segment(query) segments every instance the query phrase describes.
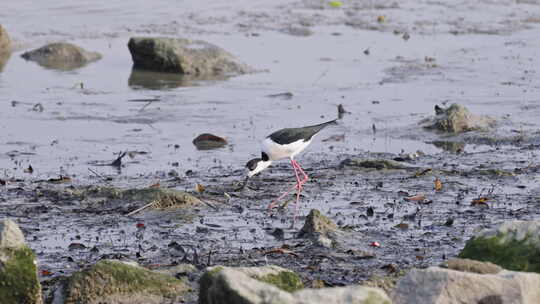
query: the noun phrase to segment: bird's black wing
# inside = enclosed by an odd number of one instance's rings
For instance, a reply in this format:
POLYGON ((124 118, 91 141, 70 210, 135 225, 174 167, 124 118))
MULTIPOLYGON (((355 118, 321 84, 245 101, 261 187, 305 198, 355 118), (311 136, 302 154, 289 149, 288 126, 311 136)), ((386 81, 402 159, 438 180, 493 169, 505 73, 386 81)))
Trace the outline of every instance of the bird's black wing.
POLYGON ((305 141, 309 141, 312 137, 325 127, 331 124, 337 123, 335 119, 327 122, 316 125, 303 127, 299 128, 287 128, 279 130, 273 133, 268 136, 271 140, 281 145, 288 144, 301 140, 305 141))

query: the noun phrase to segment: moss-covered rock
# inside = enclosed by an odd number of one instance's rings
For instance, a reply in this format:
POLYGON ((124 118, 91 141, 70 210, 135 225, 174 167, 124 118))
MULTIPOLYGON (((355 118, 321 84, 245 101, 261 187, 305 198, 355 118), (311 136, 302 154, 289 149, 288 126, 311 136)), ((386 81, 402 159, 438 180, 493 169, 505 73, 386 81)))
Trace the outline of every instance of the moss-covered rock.
POLYGON ((253 304, 257 303, 274 304, 323 304, 334 303, 343 304, 347 303, 370 304, 391 304, 390 300, 384 292, 379 289, 360 286, 352 286, 335 288, 303 289, 297 290, 302 287, 299 278, 293 273, 285 269, 276 266, 236 268, 219 266, 210 268, 201 278, 199 304, 253 304), (284 290, 283 284, 287 285, 289 290, 296 285, 292 293, 284 290))
POLYGON ((31 249, 26 246, 22 232, 16 224, 8 219, 0 222, 0 303, 5 304, 27 304, 42 303, 41 288, 37 274, 37 265, 36 258, 31 249))
POLYGON ((482 261, 488 261, 501 266, 506 269, 540 273, 540 221, 514 221, 510 222, 506 222, 495 228, 483 230, 478 233, 466 243, 466 245, 459 255, 460 258, 467 258, 482 261))
MULTIPOLYGON (((301 289, 304 287, 300 277, 295 273, 287 269, 272 265, 259 267, 235 267, 234 270, 242 273, 256 280, 273 285, 284 291, 291 292, 301 289)), ((200 295, 203 299, 201 303, 210 303, 204 299, 207 293, 206 291, 210 289, 212 285, 216 283, 217 276, 220 272, 230 267, 216 266, 205 269, 206 271, 200 280, 200 295)))
POLYGON ((99 262, 87 269, 75 273, 65 282, 63 292, 54 294, 62 294, 63 302, 67 304, 74 303, 106 303, 110 304, 117 303, 160 303, 181 301, 184 293, 190 290, 190 287, 182 280, 175 279, 169 275, 153 272, 142 267, 118 261, 110 260, 105 260, 99 262))
POLYGON ((495 120, 491 118, 484 116, 475 115, 469 112, 469 110, 465 107, 457 104, 453 104, 445 109, 438 107, 435 108, 436 114, 435 118, 427 119, 421 122, 424 126, 424 128, 443 132, 454 133, 459 133, 476 130, 487 130, 495 124, 495 120))

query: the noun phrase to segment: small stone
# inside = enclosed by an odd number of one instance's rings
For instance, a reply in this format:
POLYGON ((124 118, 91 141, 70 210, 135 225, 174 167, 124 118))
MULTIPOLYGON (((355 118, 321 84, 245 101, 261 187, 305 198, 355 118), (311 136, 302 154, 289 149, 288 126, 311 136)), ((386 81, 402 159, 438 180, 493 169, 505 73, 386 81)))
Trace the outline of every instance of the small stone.
POLYGON ((227 145, 227 141, 223 138, 212 134, 207 133, 203 133, 195 138, 193 141, 193 143, 199 151, 200 150, 206 150, 215 149, 223 147, 227 145))

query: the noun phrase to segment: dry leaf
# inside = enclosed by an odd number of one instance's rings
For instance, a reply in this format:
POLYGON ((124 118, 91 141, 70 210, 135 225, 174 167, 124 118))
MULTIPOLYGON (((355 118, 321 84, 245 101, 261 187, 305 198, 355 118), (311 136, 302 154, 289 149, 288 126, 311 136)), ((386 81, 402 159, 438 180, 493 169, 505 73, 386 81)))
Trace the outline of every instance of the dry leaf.
POLYGON ((160 188, 160 184, 158 181, 157 183, 150 185, 149 188, 160 188))
POLYGON ((489 200, 489 198, 485 197, 482 197, 475 199, 471 201, 471 205, 475 206, 478 205, 486 205, 487 207, 487 203, 489 200))
POLYGON ((418 195, 409 197, 405 197, 404 200, 407 201, 415 201, 417 202, 422 201, 426 199, 426 196, 422 194, 418 195))
POLYGON ((205 191, 205 187, 202 185, 197 183, 195 187, 195 190, 199 193, 203 193, 205 191))
POLYGON ((438 178, 436 178, 434 182, 434 186, 436 191, 441 191, 442 189, 442 181, 438 178))
POLYGON ((377 22, 382 23, 384 23, 386 21, 386 17, 383 15, 381 15, 377 17, 377 22))

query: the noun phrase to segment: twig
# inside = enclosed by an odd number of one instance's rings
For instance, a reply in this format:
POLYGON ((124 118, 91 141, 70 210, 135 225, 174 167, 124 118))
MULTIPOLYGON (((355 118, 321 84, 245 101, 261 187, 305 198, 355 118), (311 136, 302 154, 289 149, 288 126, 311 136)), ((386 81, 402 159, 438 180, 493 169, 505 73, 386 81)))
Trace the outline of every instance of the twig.
POLYGON ((90 168, 88 168, 88 170, 99 178, 103 179, 106 182, 108 182, 108 179, 103 176, 90 168))
POLYGON ((142 211, 150 207, 154 204, 154 202, 150 202, 152 203, 149 203, 133 211, 128 213, 127 215, 126 213, 126 216, 130 216, 142 211))

